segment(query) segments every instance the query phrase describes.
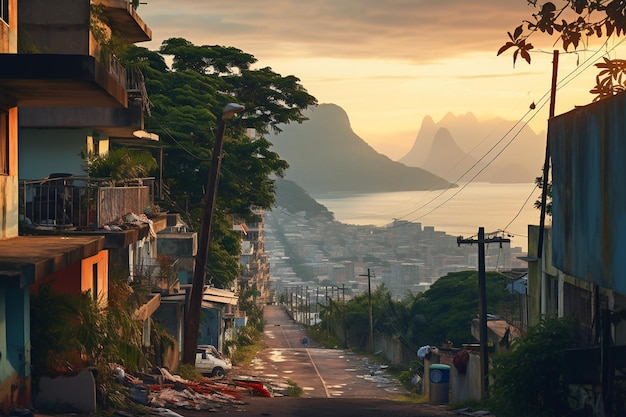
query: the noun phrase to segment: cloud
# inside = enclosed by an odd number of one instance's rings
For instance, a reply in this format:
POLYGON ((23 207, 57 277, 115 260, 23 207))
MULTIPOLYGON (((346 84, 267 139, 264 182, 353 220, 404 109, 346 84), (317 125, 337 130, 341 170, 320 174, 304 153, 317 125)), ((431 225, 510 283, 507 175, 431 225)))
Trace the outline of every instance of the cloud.
POLYGON ((423 63, 435 61, 477 50, 494 54, 507 39, 506 33, 530 16, 532 9, 522 1, 474 0, 385 0, 277 0, 273 1, 241 0, 234 2, 220 2, 213 0, 179 0, 175 2, 160 0, 149 0, 148 5, 141 5, 138 11, 146 23, 152 28, 157 48, 164 39, 172 37, 183 37, 196 44, 217 44, 237 47, 256 56, 293 57, 318 57, 352 59, 392 59, 423 63))

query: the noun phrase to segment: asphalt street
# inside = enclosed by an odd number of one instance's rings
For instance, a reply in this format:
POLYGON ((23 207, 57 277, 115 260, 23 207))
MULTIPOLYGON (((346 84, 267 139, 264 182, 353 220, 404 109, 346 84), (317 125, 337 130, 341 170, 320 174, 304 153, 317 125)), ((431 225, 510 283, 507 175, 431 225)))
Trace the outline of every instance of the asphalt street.
MULTIPOLYGON (((246 396, 243 404, 225 407, 211 412, 211 415, 229 415, 237 412, 252 416, 297 417, 351 417, 382 416, 386 417, 407 416, 422 417, 455 415, 447 406, 411 403, 403 400, 405 391, 386 371, 384 367, 356 354, 340 349, 324 347, 309 339, 307 344, 301 343, 306 336, 303 326, 293 322, 281 306, 267 305, 264 312, 266 323, 264 333, 266 348, 257 354, 250 367, 233 369, 231 378, 242 377, 262 381, 277 394, 271 397, 246 396), (299 398, 281 395, 290 380, 304 390, 299 398)), ((188 411, 180 413, 188 417, 197 417, 208 413, 188 411)))

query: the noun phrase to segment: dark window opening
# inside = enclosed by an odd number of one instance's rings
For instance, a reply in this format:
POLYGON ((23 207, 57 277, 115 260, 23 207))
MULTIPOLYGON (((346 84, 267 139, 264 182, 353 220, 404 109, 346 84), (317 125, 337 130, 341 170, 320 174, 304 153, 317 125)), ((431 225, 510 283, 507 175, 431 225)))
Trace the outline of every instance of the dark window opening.
POLYGON ((0 109, 0 175, 9 175, 9 115, 7 111, 0 109))
POLYGON ((5 23, 9 24, 9 0, 1 0, 0 7, 0 20, 4 21, 5 23))

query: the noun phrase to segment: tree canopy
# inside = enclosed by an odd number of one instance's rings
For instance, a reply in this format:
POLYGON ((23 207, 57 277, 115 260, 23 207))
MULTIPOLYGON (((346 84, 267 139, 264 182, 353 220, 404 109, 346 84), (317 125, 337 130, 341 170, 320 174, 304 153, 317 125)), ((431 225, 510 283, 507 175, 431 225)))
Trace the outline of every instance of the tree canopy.
POLYGON ((146 129, 159 135, 164 154, 163 181, 165 192, 163 204, 166 209, 181 213, 192 229, 198 229, 218 121, 226 104, 235 102, 244 106, 246 110, 228 122, 224 139, 220 179, 209 263, 209 274, 216 284, 227 285, 234 280, 238 271, 239 240, 231 231, 233 217, 248 220, 254 218, 253 208, 270 209, 275 201, 275 185, 272 177, 282 177, 289 164, 271 149, 272 145, 264 136, 271 131, 280 131, 279 125, 306 120, 302 111, 317 104, 316 98, 308 94, 296 76, 283 76, 268 68, 252 69, 257 58, 234 47, 195 45, 183 38, 173 38, 163 42, 159 52, 134 46, 125 50, 122 60, 127 68, 136 68, 142 71, 150 101, 150 117, 145 121, 146 129), (168 57, 172 59, 171 69, 167 64, 168 57))
MULTIPOLYGON (((373 325, 375 332, 401 338, 408 345, 415 348, 425 345, 438 345, 449 340, 459 344, 476 342, 471 333, 471 321, 478 317, 478 271, 463 271, 449 274, 438 279, 426 292, 408 296, 402 301, 393 300, 387 288, 383 285, 376 288, 372 293, 373 325)), ((368 294, 360 294, 345 303, 332 302, 328 310, 323 312, 322 319, 331 321, 333 325, 342 327, 349 345, 365 349, 368 338, 368 294)), ((496 314, 501 304, 509 298, 506 277, 498 273, 488 272, 486 276, 487 306, 488 312, 496 314)))

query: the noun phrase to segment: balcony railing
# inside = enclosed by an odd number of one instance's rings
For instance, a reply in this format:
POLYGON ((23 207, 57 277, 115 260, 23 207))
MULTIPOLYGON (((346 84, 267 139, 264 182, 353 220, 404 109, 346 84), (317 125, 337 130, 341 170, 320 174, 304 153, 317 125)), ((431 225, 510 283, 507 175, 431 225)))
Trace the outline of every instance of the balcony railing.
POLYGON ((143 178, 130 181, 124 186, 114 186, 110 179, 98 179, 61 174, 52 174, 47 178, 40 180, 26 180, 21 182, 20 200, 21 204, 20 213, 26 222, 31 222, 34 227, 56 229, 93 230, 100 229, 107 225, 121 223, 124 216, 130 213, 141 214, 153 201, 155 178, 143 178))
POLYGON ((151 111, 150 104, 143 74, 139 69, 135 68, 130 68, 126 71, 127 79, 127 90, 129 94, 129 98, 134 97, 135 99, 140 101, 142 110, 149 116, 151 116, 151 111))

